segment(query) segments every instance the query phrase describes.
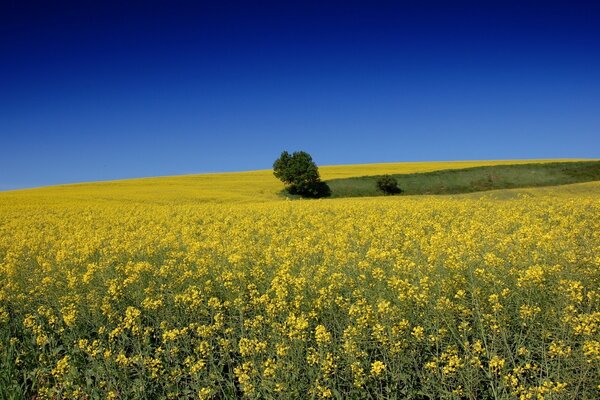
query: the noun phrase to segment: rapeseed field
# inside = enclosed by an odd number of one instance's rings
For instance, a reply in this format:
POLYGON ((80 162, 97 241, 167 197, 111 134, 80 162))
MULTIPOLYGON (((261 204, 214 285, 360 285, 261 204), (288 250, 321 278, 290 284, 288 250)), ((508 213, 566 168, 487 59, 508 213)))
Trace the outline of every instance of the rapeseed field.
MULTIPOLYGON (((253 172, 147 179, 64 186, 0 193, 0 389, 3 398, 68 399, 441 399, 600 399, 600 183, 446 196, 412 196, 288 201, 276 195, 281 186, 268 170, 253 172)), ((388 173, 417 172, 453 167, 448 163, 413 165, 397 164, 321 168, 323 178, 388 173)))

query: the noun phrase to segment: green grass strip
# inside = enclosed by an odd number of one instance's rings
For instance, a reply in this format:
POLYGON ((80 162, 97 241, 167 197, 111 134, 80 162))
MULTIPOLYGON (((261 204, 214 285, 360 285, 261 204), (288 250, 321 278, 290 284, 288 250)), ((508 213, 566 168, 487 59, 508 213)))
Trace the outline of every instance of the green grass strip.
MULTIPOLYGON (((502 189, 520 188, 561 185, 600 180, 600 161, 583 161, 577 162, 535 163, 527 164, 487 166, 459 169, 450 169, 424 173, 400 174, 391 175, 397 180, 403 195, 450 194, 457 194, 502 189)), ((375 196, 384 195, 376 188, 376 181, 381 176, 364 176, 341 179, 326 180, 332 191, 332 198, 375 196)))

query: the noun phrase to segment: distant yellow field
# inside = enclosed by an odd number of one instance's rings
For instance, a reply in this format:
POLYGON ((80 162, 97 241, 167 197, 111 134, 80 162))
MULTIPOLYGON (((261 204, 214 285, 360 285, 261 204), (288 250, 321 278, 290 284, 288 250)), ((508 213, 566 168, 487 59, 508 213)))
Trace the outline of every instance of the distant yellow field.
MULTIPOLYGON (((269 170, 251 172, 154 178, 72 185, 0 193, 0 392, 9 398, 68 399, 347 399, 433 398, 438 399, 600 399, 600 182, 531 189, 503 190, 459 195, 383 197, 287 201, 276 195, 282 187, 269 170)), ((516 161, 408 163, 322 167, 323 179, 386 173, 418 172, 516 161)))
MULTIPOLYGON (((75 202, 83 200, 114 201, 131 201, 170 204, 191 203, 249 203, 269 201, 284 201, 277 193, 283 188, 282 183, 275 178, 271 170, 258 170, 245 172, 186 175, 74 184, 0 193, 0 204, 19 203, 23 202, 44 204, 60 202, 75 202)), ((463 161, 390 163, 325 166, 319 168, 323 180, 371 175, 427 172, 444 169, 450 169, 492 165, 501 165, 537 162, 580 161, 575 159, 554 159, 547 160, 463 161)))

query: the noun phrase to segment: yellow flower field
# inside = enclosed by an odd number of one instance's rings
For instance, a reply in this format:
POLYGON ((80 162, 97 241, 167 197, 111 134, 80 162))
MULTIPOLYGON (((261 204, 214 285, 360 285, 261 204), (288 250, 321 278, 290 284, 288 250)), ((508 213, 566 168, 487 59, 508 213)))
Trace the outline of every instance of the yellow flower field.
MULTIPOLYGON (((412 196, 290 201, 277 196, 281 186, 268 170, 255 172, 156 178, 74 185, 0 193, 0 390, 6 398, 67 399, 230 398, 267 399, 330 398, 343 399, 452 399, 600 399, 600 182, 545 188, 511 190, 451 196, 412 196)), ((323 178, 433 170, 467 165, 449 163, 322 167, 323 178)))

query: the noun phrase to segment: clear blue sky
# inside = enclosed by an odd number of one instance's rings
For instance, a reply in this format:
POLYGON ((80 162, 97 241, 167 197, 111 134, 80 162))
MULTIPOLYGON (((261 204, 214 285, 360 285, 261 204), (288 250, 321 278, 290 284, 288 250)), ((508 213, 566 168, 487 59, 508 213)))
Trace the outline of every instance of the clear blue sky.
POLYGON ((435 160, 600 157, 600 7, 597 2, 465 2, 291 1, 148 1, 134 2, 91 1, 65 2, 4 0, 0 8, 0 190, 53 184, 134 177, 269 168, 282 150, 307 150, 321 164, 435 160))

